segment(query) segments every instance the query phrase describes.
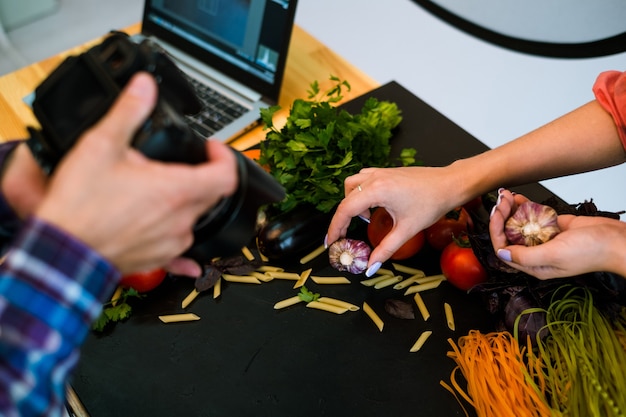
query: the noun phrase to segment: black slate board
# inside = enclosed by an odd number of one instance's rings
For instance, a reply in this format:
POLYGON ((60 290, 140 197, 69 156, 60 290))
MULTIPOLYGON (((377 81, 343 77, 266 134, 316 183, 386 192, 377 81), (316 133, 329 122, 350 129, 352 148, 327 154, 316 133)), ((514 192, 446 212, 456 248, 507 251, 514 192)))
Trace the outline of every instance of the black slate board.
MULTIPOLYGON (((135 303, 133 315, 127 322, 117 324, 104 334, 89 336, 72 382, 73 387, 92 417, 126 416, 256 416, 280 417, 337 416, 463 416, 463 412, 453 396, 438 384, 441 379, 447 381, 455 363, 445 355, 450 349, 447 338, 457 339, 472 329, 493 330, 493 320, 477 296, 469 296, 444 282, 438 289, 422 293, 432 317, 425 323, 417 311, 415 320, 396 319, 385 313, 383 306, 388 297, 412 302, 412 297, 390 288, 378 290, 357 283, 363 276, 347 275, 353 284, 339 286, 306 284, 311 290, 360 305, 366 300, 385 322, 384 332, 380 332, 362 311, 346 313, 340 316, 307 308, 302 304, 278 311, 273 309, 274 303, 296 294, 292 281, 277 280, 259 285, 224 283, 222 296, 215 301, 210 292, 204 293, 186 310, 200 315, 201 321, 166 325, 158 320, 157 315, 183 312, 179 304, 194 286, 189 279, 169 279, 145 299, 135 303), (423 330, 432 330, 433 334, 421 351, 409 354, 409 349, 423 330), (443 303, 448 302, 455 312, 456 331, 448 330, 445 321, 443 303)), ((368 96, 396 102, 405 116, 392 141, 395 155, 404 147, 415 147, 426 164, 436 166, 484 151, 488 148, 394 81, 344 105, 349 111, 358 112, 368 96)), ((438 254, 426 249, 414 258, 400 263, 422 268, 429 274, 438 273, 438 254)), ((309 267, 314 267, 314 274, 334 276, 338 273, 329 267, 325 255, 306 265, 290 265, 289 270, 298 272, 309 267)), ((552 194, 536 183, 519 190, 541 201, 552 194)))

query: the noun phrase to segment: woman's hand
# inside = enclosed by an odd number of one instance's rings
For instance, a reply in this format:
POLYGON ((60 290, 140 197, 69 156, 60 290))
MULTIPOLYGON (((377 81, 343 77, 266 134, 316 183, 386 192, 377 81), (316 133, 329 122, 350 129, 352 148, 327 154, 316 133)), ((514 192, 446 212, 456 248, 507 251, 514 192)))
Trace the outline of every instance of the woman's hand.
POLYGON ((538 246, 528 247, 521 245, 509 245, 504 232, 505 222, 515 211, 519 205, 528 199, 522 195, 515 195, 507 190, 500 190, 497 204, 492 213, 489 227, 493 246, 500 259, 513 267, 540 279, 568 277, 590 272, 603 271, 613 272, 626 276, 626 224, 618 220, 601 217, 562 215, 558 216, 558 225, 561 232, 551 240, 538 246))
POLYGON ((344 185, 345 197, 339 205, 329 227, 325 244, 329 245, 346 234, 352 218, 358 216, 365 220, 369 219, 371 208, 384 207, 392 217, 395 226, 371 253, 366 274, 370 276, 409 239, 419 232, 432 224, 449 210, 463 203, 457 194, 449 191, 455 189, 455 175, 449 172, 450 168, 420 167, 401 167, 399 168, 365 168, 359 173, 347 178, 344 185))

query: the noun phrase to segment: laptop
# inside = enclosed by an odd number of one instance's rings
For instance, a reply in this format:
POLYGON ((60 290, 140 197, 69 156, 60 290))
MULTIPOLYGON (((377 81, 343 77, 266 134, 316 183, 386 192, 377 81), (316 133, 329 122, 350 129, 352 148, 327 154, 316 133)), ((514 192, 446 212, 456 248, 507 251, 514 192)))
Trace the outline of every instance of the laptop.
POLYGON ((145 0, 141 36, 150 38, 166 51, 190 80, 204 106, 203 110, 197 114, 187 116, 188 123, 199 135, 229 142, 260 123, 260 108, 275 105, 278 101, 294 20, 297 0, 145 0))

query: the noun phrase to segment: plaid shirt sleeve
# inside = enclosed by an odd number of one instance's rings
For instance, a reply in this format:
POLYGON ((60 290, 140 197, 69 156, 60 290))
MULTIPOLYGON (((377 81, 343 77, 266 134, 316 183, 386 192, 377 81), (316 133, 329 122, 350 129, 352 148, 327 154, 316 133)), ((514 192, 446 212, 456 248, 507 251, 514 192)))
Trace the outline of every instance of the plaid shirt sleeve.
POLYGON ((626 72, 614 71, 606 71, 599 75, 593 87, 593 92, 597 101, 606 111, 610 113, 617 127, 619 136, 623 146, 626 150, 626 72))
POLYGON ((101 312, 102 304, 112 293, 119 281, 120 274, 113 266, 88 247, 56 228, 36 218, 29 218, 25 223, 0 268, 0 415, 9 417, 40 416, 60 416, 64 414, 65 385, 69 373, 74 367, 78 359, 80 347, 89 332, 91 324, 101 312))

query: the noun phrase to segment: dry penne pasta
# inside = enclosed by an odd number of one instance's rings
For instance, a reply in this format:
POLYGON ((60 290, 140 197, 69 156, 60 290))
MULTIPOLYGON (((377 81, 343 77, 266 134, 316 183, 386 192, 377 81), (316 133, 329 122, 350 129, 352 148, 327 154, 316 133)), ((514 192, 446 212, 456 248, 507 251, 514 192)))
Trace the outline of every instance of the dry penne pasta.
POLYGON ((317 301, 310 301, 312 302, 308 302, 306 306, 309 308, 313 308, 330 312, 337 314, 342 314, 348 311, 348 308, 342 307, 340 307, 336 305, 324 303, 317 301))
POLYGON ((273 280, 274 278, 269 275, 270 274, 260 272, 258 271, 254 271, 249 274, 254 277, 255 277, 262 282, 268 282, 273 280))
POLYGON ((419 351, 426 341, 432 334, 432 331, 428 330, 421 333, 417 340, 411 348, 410 351, 411 353, 419 351))
POLYGON ((245 283, 256 284, 260 284, 261 282, 256 277, 252 276, 238 275, 226 274, 222 274, 222 278, 227 281, 230 282, 245 283))
POLYGON ((311 276, 311 278, 315 283, 320 284, 350 284, 351 282, 350 280, 345 277, 337 276, 339 277, 327 277, 315 276, 311 276))
POLYGON ((213 298, 216 299, 221 295, 221 287, 222 281, 221 276, 216 282, 213 288, 213 298))
POLYGON ((244 257, 250 261, 254 260, 255 258, 254 256, 248 247, 244 246, 241 250, 244 257))
POLYGON ((320 245, 320 246, 311 252, 300 259, 300 264, 305 264, 309 262, 324 252, 326 249, 324 245, 320 245))
POLYGON ((274 309, 281 309, 294 305, 303 301, 298 295, 291 297, 278 302, 274 305, 274 309))
POLYGON ((367 286, 373 286, 377 283, 386 279, 393 277, 393 274, 386 274, 360 281, 361 284, 367 286))
POLYGON ((300 274, 292 272, 276 271, 269 271, 265 273, 273 278, 278 279, 294 280, 296 281, 300 279, 300 274))
POLYGON ((454 318, 451 306, 447 303, 444 303, 444 308, 447 324, 450 329, 454 331, 455 329, 455 325, 454 318))
POLYGON ((302 287, 306 282, 310 275, 312 271, 312 267, 300 273, 300 277, 296 283, 294 285, 294 289, 302 287))
POLYGON ((184 313, 182 314, 162 315, 158 318, 164 323, 171 323, 178 322, 195 321, 200 320, 200 317, 195 314, 191 313, 184 313))
POLYGON ((430 316, 430 314, 419 292, 416 292, 414 296, 414 300, 422 316, 424 321, 427 321, 430 316))
POLYGON ((392 270, 384 268, 379 268, 377 271, 377 275, 387 275, 392 276, 396 274, 392 271, 392 270))
POLYGON ((434 280, 436 281, 432 281, 422 284, 413 285, 409 287, 408 287, 404 294, 405 295, 415 294, 414 293, 428 290, 436 288, 441 284, 442 280, 434 280))
POLYGON ((363 310, 373 322, 376 325, 380 332, 382 332, 384 326, 384 322, 382 320, 370 306, 365 302, 363 302, 363 310))
POLYGON ((111 298, 111 304, 112 306, 116 306, 122 294, 123 290, 124 289, 120 286, 118 286, 115 291, 111 298))
POLYGON ((200 294, 195 287, 183 300, 181 304, 182 309, 186 309, 196 297, 200 294))
POLYGON ((257 271, 262 272, 283 272, 284 270, 284 268, 275 266, 267 265, 262 265, 257 268, 257 271))
POLYGON ((358 311, 360 308, 357 306, 348 302, 328 297, 320 297, 317 301, 328 304, 335 305, 339 307, 347 308, 348 310, 353 311, 358 311))
POLYGON ((402 276, 398 275, 394 276, 392 276, 380 281, 373 285, 375 289, 380 289, 396 284, 401 281, 402 281, 402 276))
POLYGON ((442 274, 437 274, 439 275, 434 275, 423 277, 419 277, 415 279, 415 282, 419 284, 424 284, 435 281, 442 281, 446 280, 445 276, 442 274))
POLYGON ((425 274, 422 270, 415 268, 410 267, 395 263, 392 263, 392 265, 397 272, 405 273, 407 274, 414 275, 418 275, 425 276, 425 274))
POLYGON ((415 283, 417 283, 418 280, 423 278, 425 274, 421 273, 423 274, 415 274, 400 282, 398 282, 395 286, 394 284, 394 289, 403 289, 415 283))

